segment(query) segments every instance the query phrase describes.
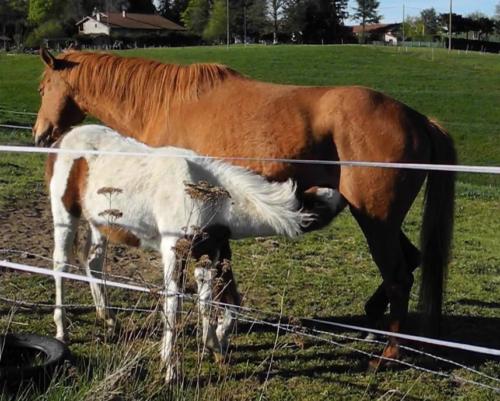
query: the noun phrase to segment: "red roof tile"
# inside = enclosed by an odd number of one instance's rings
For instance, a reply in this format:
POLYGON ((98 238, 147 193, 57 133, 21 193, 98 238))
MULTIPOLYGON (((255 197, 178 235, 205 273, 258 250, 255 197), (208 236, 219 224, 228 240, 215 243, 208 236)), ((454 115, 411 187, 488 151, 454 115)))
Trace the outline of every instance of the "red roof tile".
MULTIPOLYGON (((145 30, 185 30, 185 28, 159 15, 153 14, 123 13, 100 13, 99 18, 100 22, 107 24, 112 28, 138 29, 145 30)), ((76 24, 79 24, 89 18, 98 19, 94 16, 92 17, 87 17, 76 24)))

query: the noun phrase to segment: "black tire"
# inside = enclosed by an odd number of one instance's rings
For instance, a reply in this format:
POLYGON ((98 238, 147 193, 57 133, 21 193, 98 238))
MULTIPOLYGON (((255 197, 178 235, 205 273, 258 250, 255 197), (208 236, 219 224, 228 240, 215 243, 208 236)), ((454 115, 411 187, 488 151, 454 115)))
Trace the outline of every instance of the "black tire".
POLYGON ((65 344, 51 337, 42 336, 34 334, 20 334, 8 333, 10 334, 0 336, 0 348, 2 357, 0 360, 0 382, 9 385, 20 383, 24 381, 31 380, 38 384, 49 382, 57 367, 61 365, 69 356, 69 351, 65 344), (43 356, 43 360, 38 363, 32 364, 23 364, 21 356, 25 353, 29 354, 30 352, 34 355, 43 356), (14 358, 17 353, 19 359, 14 364, 9 362, 14 358), (8 355, 10 360, 5 361, 4 355, 8 355))

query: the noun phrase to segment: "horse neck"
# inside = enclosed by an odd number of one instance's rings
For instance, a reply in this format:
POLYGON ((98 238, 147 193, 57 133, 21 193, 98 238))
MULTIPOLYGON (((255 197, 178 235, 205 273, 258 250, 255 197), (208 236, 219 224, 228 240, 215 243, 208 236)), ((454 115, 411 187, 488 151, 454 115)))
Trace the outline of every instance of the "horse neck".
POLYGON ((101 96, 94 96, 86 92, 84 88, 73 88, 75 94, 74 99, 80 109, 91 116, 96 118, 106 125, 126 136, 132 137, 141 141, 140 135, 145 131, 145 126, 144 121, 148 119, 146 109, 140 119, 132 113, 128 113, 122 109, 123 106, 119 104, 119 100, 111 96, 104 94, 101 96))

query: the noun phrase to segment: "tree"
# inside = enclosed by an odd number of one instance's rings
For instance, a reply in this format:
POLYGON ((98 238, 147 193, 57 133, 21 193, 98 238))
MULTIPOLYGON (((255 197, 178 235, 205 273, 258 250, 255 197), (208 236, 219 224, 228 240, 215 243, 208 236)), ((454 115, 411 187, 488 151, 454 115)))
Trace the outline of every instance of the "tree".
MULTIPOLYGON (((468 15, 466 19, 468 23, 467 26, 468 30, 469 31, 473 31, 477 36, 477 40, 482 40, 490 34, 494 32, 495 28, 495 22, 493 19, 489 19, 485 14, 479 12, 475 12, 468 15)), ((468 31, 467 33, 468 38, 468 31)))
POLYGON ((403 24, 402 30, 403 28, 405 38, 408 40, 424 37, 425 33, 425 27, 423 19, 418 17, 407 17, 403 24))
POLYGON ((227 33, 227 15, 226 0, 215 0, 209 17, 208 22, 203 32, 203 38, 209 40, 221 40, 227 33))
POLYGON ((30 47, 34 47, 42 45, 43 40, 49 38, 54 38, 61 37, 65 35, 63 23, 54 19, 52 19, 42 23, 35 28, 27 37, 25 41, 26 46, 30 47))
POLYGON ((245 31, 247 36, 258 36, 264 32, 268 26, 268 22, 266 17, 267 13, 267 4, 266 0, 244 0, 243 8, 244 6, 245 19, 244 24, 246 27, 245 31))
POLYGON ((273 43, 278 43, 278 35, 284 4, 285 6, 285 0, 269 0, 269 5, 268 9, 270 17, 272 22, 273 36, 273 43))
POLYGON ((61 0, 29 0, 28 20, 35 25, 39 25, 47 21, 55 18, 61 15, 64 9, 64 2, 61 0))
POLYGON ((153 14, 157 11, 155 6, 154 5, 152 0, 128 0, 129 6, 125 8, 128 12, 133 13, 153 14))
POLYGON ((347 0, 290 0, 286 5, 284 9, 285 20, 285 26, 289 33, 302 33, 302 40, 307 43, 331 43, 338 42, 341 37, 343 22, 347 15, 347 0))
POLYGON ((298 33, 302 34, 304 30, 306 18, 305 17, 307 6, 310 0, 287 0, 285 3, 283 12, 284 16, 284 25, 286 30, 291 33, 298 33))
POLYGON ((354 12, 353 17, 356 20, 361 21, 362 29, 361 41, 364 42, 365 40, 365 28, 367 23, 378 23, 382 16, 378 14, 377 10, 379 6, 379 2, 375 0, 356 0, 358 6, 354 8, 354 12))
POLYGON ((18 45, 26 28, 26 22, 28 11, 28 0, 5 0, 0 3, 0 35, 13 37, 18 45))
POLYGON ((189 0, 187 7, 181 15, 181 19, 188 30, 197 35, 202 36, 203 33, 208 21, 210 9, 209 4, 207 0, 189 0))
POLYGON ((230 10, 230 31, 233 35, 241 37, 243 39, 250 37, 254 38, 258 37, 264 33, 270 25, 267 16, 267 4, 266 0, 232 0, 230 10))
POLYGON ((439 18, 434 8, 430 8, 422 10, 420 16, 425 30, 425 34, 430 35, 437 35, 439 28, 439 18))
POLYGON ((500 34, 500 2, 496 5, 495 10, 495 14, 494 18, 495 22, 495 29, 496 33, 500 34))
POLYGON ((158 12, 163 16, 173 21, 178 22, 182 20, 182 14, 186 9, 188 5, 188 0, 160 0, 158 3, 158 12))
POLYGON ((320 42, 333 43, 337 37, 338 27, 342 24, 346 5, 343 1, 341 2, 333 0, 311 0, 306 10, 306 25, 304 28, 304 39, 308 42, 320 42))

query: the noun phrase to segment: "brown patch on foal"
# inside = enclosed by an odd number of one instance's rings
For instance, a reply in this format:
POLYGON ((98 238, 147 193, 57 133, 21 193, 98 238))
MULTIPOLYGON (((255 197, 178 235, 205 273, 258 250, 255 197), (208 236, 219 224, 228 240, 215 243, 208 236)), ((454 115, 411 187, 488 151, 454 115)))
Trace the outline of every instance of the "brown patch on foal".
MULTIPOLYGON (((81 200, 86 188, 88 173, 88 164, 85 158, 81 157, 74 160, 67 179, 66 188, 62 198, 63 205, 68 212, 75 217, 81 217, 82 207, 81 200)), ((54 166, 58 156, 57 154, 49 154, 45 164, 45 184, 50 191, 50 184, 54 171, 54 166)))
POLYGON ((101 234, 105 236, 110 242, 117 244, 124 244, 128 246, 135 247, 140 247, 140 239, 131 232, 122 227, 115 224, 111 224, 107 225, 96 225, 101 234))
POLYGON ((80 217, 82 210, 82 198, 86 188, 88 175, 88 164, 85 158, 81 157, 73 161, 73 163, 67 181, 66 189, 62 198, 63 205, 70 214, 76 217, 80 217))

